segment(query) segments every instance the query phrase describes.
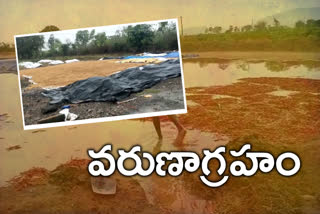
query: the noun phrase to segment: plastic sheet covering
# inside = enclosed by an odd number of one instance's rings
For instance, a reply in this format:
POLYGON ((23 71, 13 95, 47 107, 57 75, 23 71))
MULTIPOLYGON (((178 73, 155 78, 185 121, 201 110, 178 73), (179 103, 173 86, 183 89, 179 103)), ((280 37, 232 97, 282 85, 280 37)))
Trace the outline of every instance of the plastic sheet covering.
POLYGON ((156 57, 161 57, 167 55, 167 53, 155 54, 150 53, 146 52, 141 55, 145 56, 156 57))
POLYGON ((159 58, 134 58, 121 60, 116 62, 117 63, 158 63, 168 60, 167 58, 163 58, 157 57, 159 58))
POLYGON ((23 63, 19 63, 19 65, 24 67, 28 69, 32 68, 36 68, 41 66, 41 64, 36 62, 37 63, 29 62, 21 62, 23 63))
POLYGON ((39 60, 38 63, 49 63, 53 61, 54 60, 46 59, 41 59, 43 60, 39 60))
POLYGON ((130 94, 140 92, 155 85, 164 80, 177 77, 181 75, 181 72, 179 60, 169 60, 162 63, 152 65, 148 65, 141 67, 130 68, 107 77, 93 77, 83 80, 77 81, 67 86, 56 89, 48 90, 42 93, 43 95, 51 99, 50 103, 77 103, 93 101, 105 101, 114 102, 122 100, 128 97, 130 94))
POLYGON ((178 58, 179 56, 179 52, 170 52, 170 53, 163 55, 165 54, 155 54, 145 53, 142 55, 136 55, 123 57, 123 59, 135 59, 152 58, 158 57, 161 58, 159 57, 168 58, 178 58))
POLYGON ((65 63, 69 63, 78 62, 80 61, 77 59, 72 59, 70 60, 66 60, 65 63))
POLYGON ((64 62, 60 60, 54 60, 48 63, 51 65, 63 64, 64 62))

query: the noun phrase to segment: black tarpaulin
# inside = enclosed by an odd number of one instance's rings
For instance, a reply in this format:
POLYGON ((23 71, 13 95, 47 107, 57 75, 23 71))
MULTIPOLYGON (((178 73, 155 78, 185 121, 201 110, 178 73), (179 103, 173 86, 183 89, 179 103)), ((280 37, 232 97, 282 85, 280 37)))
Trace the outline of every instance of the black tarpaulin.
POLYGON ((159 64, 148 65, 140 67, 130 68, 107 77, 94 77, 83 80, 77 81, 64 87, 56 89, 48 90, 42 93, 45 96, 51 99, 50 104, 60 103, 77 103, 93 101, 108 101, 113 102, 125 99, 132 93, 140 92, 155 85, 161 81, 171 78, 177 77, 181 75, 180 65, 179 60, 169 60, 159 64))

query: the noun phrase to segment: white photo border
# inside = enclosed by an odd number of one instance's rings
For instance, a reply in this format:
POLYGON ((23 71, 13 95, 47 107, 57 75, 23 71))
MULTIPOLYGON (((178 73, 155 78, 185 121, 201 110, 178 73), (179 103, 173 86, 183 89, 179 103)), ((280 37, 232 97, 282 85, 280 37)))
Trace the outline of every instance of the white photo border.
POLYGON ((185 89, 183 70, 182 57, 180 39, 180 28, 178 18, 169 19, 150 21, 131 23, 113 25, 90 27, 86 28, 72 29, 59 31, 38 33, 27 34, 19 35, 15 35, 14 38, 15 46, 16 60, 19 88, 21 109, 23 126, 23 130, 29 130, 47 128, 68 126, 104 122, 124 120, 131 119, 136 119, 150 117, 170 115, 179 114, 183 114, 187 113, 187 109, 185 89), (184 103, 184 109, 181 109, 165 111, 151 112, 135 114, 125 115, 106 117, 87 119, 78 120, 72 121, 59 122, 42 124, 26 125, 25 124, 23 104, 20 76, 19 64, 18 55, 17 49, 16 38, 30 36, 50 34, 58 32, 64 32, 76 30, 90 30, 94 29, 98 27, 119 26, 135 25, 140 24, 154 24, 162 22, 166 22, 167 21, 175 22, 176 26, 177 38, 178 44, 179 60, 181 73, 182 87, 184 103))

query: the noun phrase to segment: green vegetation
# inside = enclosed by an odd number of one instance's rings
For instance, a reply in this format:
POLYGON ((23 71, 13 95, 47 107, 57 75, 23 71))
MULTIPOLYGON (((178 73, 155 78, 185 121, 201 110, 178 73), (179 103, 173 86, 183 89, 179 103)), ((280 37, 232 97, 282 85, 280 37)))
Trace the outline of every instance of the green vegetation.
MULTIPOLYGON (((153 25, 145 24, 141 24, 133 26, 129 26, 121 30, 118 30, 114 36, 107 36, 105 32, 97 33, 93 29, 90 33, 88 30, 81 30, 76 33, 74 42, 68 40, 64 43, 54 37, 54 34, 51 34, 47 42, 45 40, 43 36, 36 36, 18 37, 16 40, 19 60, 29 60, 47 57, 52 58, 71 56, 99 55, 104 54, 113 55, 121 53, 130 53, 153 52, 160 52, 178 49, 176 26, 173 24, 166 22, 161 22, 157 28, 153 25)), ((58 28, 54 26, 47 26, 42 31, 58 30, 58 28)))
POLYGON ((210 27, 206 29, 204 34, 185 36, 181 38, 181 43, 182 51, 186 52, 193 51, 320 51, 320 20, 314 20, 310 19, 305 22, 301 21, 296 22, 295 26, 293 27, 282 26, 279 20, 274 19, 274 24, 271 26, 262 21, 259 22, 254 25, 247 25, 240 27, 231 25, 228 29, 222 32, 222 28, 218 26, 214 27, 210 27))
POLYGON ((57 31, 61 30, 57 27, 53 25, 48 25, 50 26, 47 26, 43 29, 39 32, 48 32, 57 31))
POLYGON ((0 44, 0 53, 3 52, 14 52, 15 50, 15 48, 13 44, 10 44, 2 42, 0 44))
POLYGON ((16 38, 17 47, 19 56, 19 59, 26 59, 38 57, 41 55, 41 50, 44 45, 44 37, 42 36, 29 36, 27 37, 20 37, 16 38))

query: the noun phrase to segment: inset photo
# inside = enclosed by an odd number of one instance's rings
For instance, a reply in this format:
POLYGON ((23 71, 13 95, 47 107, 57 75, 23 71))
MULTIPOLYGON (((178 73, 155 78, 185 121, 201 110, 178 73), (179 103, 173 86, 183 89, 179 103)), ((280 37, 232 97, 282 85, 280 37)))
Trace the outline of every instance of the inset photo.
POLYGON ((179 35, 178 19, 164 20, 80 29, 57 31, 15 36, 15 42, 24 129, 32 129, 108 121, 156 116, 187 113, 179 35))

